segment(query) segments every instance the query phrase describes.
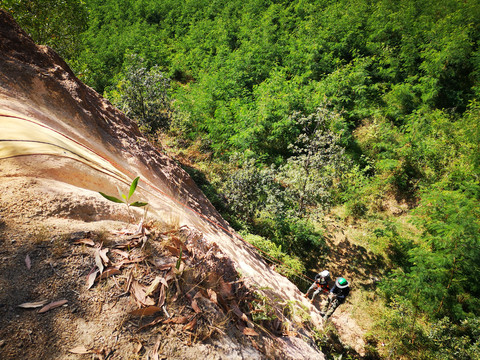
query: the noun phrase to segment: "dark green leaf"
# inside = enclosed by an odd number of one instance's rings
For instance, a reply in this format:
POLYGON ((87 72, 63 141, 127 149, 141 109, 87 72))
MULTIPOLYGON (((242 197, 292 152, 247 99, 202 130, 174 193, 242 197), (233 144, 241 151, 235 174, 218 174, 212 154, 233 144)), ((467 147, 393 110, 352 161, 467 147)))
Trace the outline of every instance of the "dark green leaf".
POLYGON ((131 206, 138 207, 142 207, 147 205, 149 204, 145 202, 141 202, 137 201, 129 205, 131 206))
POLYGON ((105 194, 101 192, 99 192, 100 194, 101 195, 108 200, 116 203, 123 203, 125 202, 115 197, 108 195, 105 194))

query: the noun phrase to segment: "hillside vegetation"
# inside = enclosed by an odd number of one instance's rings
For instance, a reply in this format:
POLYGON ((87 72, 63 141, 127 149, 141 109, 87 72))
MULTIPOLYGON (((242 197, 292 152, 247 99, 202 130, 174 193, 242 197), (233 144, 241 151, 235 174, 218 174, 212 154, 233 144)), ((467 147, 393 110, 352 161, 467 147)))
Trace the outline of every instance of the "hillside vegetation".
POLYGON ((37 42, 50 45, 66 58, 76 75, 135 120, 149 137, 178 159, 228 221, 249 241, 285 263, 278 269, 304 289, 307 284, 297 278, 299 273, 310 276, 325 265, 325 219, 359 228, 357 242, 385 259, 375 296, 379 309, 369 335, 374 351, 386 358, 478 359, 480 355, 480 180, 480 3, 475 0, 402 0, 237 1, 119 0, 41 0, 34 2, 2 0, 0 6, 10 12, 37 42))

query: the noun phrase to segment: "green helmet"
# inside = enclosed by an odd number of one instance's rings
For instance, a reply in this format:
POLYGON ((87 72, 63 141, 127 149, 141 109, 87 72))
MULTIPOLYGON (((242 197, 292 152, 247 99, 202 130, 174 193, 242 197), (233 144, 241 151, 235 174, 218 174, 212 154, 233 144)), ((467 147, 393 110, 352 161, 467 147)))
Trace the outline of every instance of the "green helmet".
POLYGON ((340 288, 344 288, 348 286, 349 284, 347 280, 345 278, 341 277, 339 278, 337 278, 336 282, 336 286, 340 288))

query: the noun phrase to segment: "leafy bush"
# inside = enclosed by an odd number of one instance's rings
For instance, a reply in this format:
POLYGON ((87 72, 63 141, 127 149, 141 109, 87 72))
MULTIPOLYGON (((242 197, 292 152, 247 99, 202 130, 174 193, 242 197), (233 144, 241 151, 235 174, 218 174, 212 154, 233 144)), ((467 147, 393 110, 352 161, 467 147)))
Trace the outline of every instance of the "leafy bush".
POLYGON ((478 316, 480 312, 479 302, 480 288, 477 281, 480 274, 480 260, 478 251, 480 227, 480 208, 476 199, 471 197, 468 191, 430 191, 424 194, 421 205, 416 211, 416 221, 419 228, 423 230, 423 241, 408 251, 408 261, 412 264, 403 271, 398 270, 393 272, 391 280, 384 283, 384 289, 391 294, 399 294, 413 302, 414 306, 432 318, 440 318, 446 316, 455 321, 461 320, 469 316, 478 316))
POLYGON ((322 256, 326 249, 325 240, 322 233, 316 230, 310 221, 285 214, 279 215, 275 217, 265 214, 265 216, 259 218, 252 227, 252 231, 268 239, 278 245, 280 245, 285 253, 296 256, 301 259, 306 268, 310 268, 315 267, 318 262, 322 260, 322 256))
POLYGON ((81 0, 39 0, 26 2, 15 0, 2 0, 0 7, 9 12, 22 27, 34 40, 38 44, 47 45, 53 48, 63 57, 67 59, 74 60, 80 51, 81 45, 81 39, 80 35, 87 27, 88 11, 85 2, 81 0))
POLYGON ((388 356, 387 358, 395 359, 399 358, 412 359, 430 359, 430 354, 429 349, 431 345, 428 340, 424 326, 425 320, 421 313, 415 307, 411 302, 401 297, 394 296, 391 302, 391 306, 385 310, 377 326, 380 331, 379 336, 385 347, 383 350, 388 356))
POLYGON ((339 137, 328 129, 330 124, 335 122, 339 114, 331 111, 325 105, 318 108, 315 113, 308 116, 303 116, 297 113, 293 115, 294 122, 301 130, 295 142, 289 145, 293 155, 289 157, 279 171, 279 180, 285 185, 287 196, 295 203, 298 216, 306 214, 309 207, 319 207, 323 209, 328 209, 332 200, 331 190, 335 180, 345 167, 344 150, 339 144, 339 137))
POLYGON ((375 191, 374 190, 367 175, 371 168, 368 164, 362 168, 358 165, 351 165, 342 173, 339 182, 338 187, 334 193, 336 202, 345 204, 346 216, 355 219, 361 218, 365 216, 372 205, 372 201, 370 199, 370 193, 375 191))
POLYGON ((232 174, 223 186, 223 192, 232 210, 236 212, 239 218, 251 221, 263 211, 269 211, 275 214, 283 209, 282 190, 280 184, 275 181, 275 177, 276 173, 275 168, 261 168, 254 159, 245 159, 238 170, 232 174))
POLYGON ((479 317, 473 317, 457 323, 453 322, 446 317, 431 323, 426 321, 422 314, 416 311, 414 307, 400 298, 393 300, 391 308, 386 311, 378 325, 380 332, 376 334, 376 338, 380 338, 385 345, 384 352, 391 358, 458 360, 471 360, 478 359, 480 354, 479 327, 479 317))
POLYGON ((243 238, 250 243, 264 252, 260 255, 265 256, 264 253, 268 254, 267 261, 271 261, 275 266, 275 270, 281 274, 291 279, 292 281, 296 282, 299 280, 295 277, 305 272, 305 266, 299 258, 295 256, 291 256, 282 251, 282 245, 277 245, 271 241, 260 236, 246 233, 242 233, 243 238), (275 260, 278 260, 282 263, 279 263, 275 260))
POLYGON ((433 324, 426 337, 431 341, 435 358, 442 360, 468 360, 480 358, 480 318, 475 317, 462 321, 457 324, 453 323, 447 318, 441 319, 433 324))
POLYGON ((128 116, 137 121, 144 132, 153 134, 158 130, 165 130, 169 128, 172 116, 171 101, 168 94, 169 85, 170 80, 165 76, 158 66, 154 66, 149 69, 146 68, 145 60, 136 54, 132 54, 128 58, 126 69, 122 77, 118 79, 116 87, 106 93, 107 97, 128 116))

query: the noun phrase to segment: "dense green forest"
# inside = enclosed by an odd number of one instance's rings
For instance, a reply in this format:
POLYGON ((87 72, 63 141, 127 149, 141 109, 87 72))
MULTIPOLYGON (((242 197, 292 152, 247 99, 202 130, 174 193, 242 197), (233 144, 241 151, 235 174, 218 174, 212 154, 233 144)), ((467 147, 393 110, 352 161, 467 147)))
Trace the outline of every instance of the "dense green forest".
POLYGON ((322 239, 322 218, 336 212, 339 221, 364 223, 371 249, 386 258, 385 274, 376 291, 387 306, 371 333, 386 345, 380 352, 385 358, 480 359, 480 339, 480 4, 477 0, 316 0, 220 0, 40 0, 34 1, 0 0, 0 6, 7 10, 37 42, 54 47, 68 62, 80 79, 108 98, 139 123, 145 133, 165 148, 189 154, 189 163, 183 164, 222 214, 247 239, 289 265, 280 270, 304 287, 294 274, 318 268, 325 243, 322 239), (407 212, 394 217, 385 205, 390 201, 408 205, 407 212))

